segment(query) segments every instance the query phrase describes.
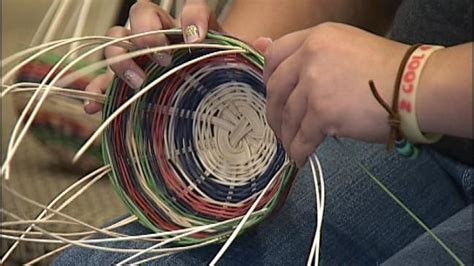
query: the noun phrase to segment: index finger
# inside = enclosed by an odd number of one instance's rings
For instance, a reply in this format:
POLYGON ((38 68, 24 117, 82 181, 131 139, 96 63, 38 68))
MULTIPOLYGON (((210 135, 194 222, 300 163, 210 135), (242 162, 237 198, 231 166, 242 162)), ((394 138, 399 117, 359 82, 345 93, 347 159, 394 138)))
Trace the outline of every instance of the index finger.
MULTIPOLYGON (((174 27, 174 22, 170 15, 168 14, 157 5, 147 0, 140 0, 131 7, 130 12, 130 22, 132 34, 137 34, 145 32, 160 30, 174 27)), ((167 44, 168 42, 166 37, 161 34, 154 34, 136 38, 130 40, 139 48, 143 48, 154 47, 167 44)))
POLYGON ((273 41, 266 51, 264 55, 265 55, 265 65, 263 73, 263 78, 266 84, 269 78, 275 70, 283 61, 297 50, 301 45, 306 38, 309 30, 304 30, 288 34, 275 41, 273 41))

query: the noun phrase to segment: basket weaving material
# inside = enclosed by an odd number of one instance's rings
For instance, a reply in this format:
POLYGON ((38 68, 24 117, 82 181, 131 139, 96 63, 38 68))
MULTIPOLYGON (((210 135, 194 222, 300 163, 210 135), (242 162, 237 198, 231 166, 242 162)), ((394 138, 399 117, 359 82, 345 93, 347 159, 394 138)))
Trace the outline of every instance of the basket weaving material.
MULTIPOLYGON (((254 215, 247 221, 246 228, 261 221, 284 200, 297 169, 290 163, 281 145, 276 140, 265 119, 265 88, 261 77, 262 67, 262 57, 241 42, 215 33, 210 33, 206 42, 243 46, 248 52, 244 54, 232 54, 210 57, 180 70, 161 82, 117 117, 103 134, 102 144, 104 163, 113 166, 110 178, 120 197, 145 226, 157 232, 176 230, 214 223, 242 216, 246 213, 266 186, 270 186, 255 210, 266 210, 259 215, 254 215)), ((158 66, 147 56, 137 58, 136 62, 146 71, 149 83, 186 62, 213 53, 216 49, 201 48, 174 50, 172 65, 165 68, 158 66)), ((109 90, 103 112, 104 120, 137 92, 117 78, 109 90)), ((237 221, 179 239, 174 244, 184 245, 200 243, 225 236, 232 233, 237 221)))

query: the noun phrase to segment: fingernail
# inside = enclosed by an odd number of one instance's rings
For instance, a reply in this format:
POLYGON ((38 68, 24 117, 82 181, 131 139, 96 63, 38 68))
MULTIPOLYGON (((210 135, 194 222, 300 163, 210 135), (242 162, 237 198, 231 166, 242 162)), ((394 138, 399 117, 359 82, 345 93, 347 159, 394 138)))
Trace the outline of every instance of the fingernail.
POLYGON ((153 56, 154 61, 158 64, 165 67, 166 66, 170 65, 172 61, 172 57, 170 53, 165 51, 163 52, 154 53, 153 56))
POLYGON ((144 81, 144 79, 138 75, 138 74, 131 70, 126 70, 124 73, 124 80, 126 81, 128 85, 134 89, 139 89, 142 85, 144 81))
POLYGON ((86 106, 90 104, 90 100, 85 100, 84 102, 84 106, 86 106))
POLYGON ((196 42, 199 38, 199 29, 194 25, 191 25, 187 26, 184 32, 184 38, 186 43, 191 43, 196 42))

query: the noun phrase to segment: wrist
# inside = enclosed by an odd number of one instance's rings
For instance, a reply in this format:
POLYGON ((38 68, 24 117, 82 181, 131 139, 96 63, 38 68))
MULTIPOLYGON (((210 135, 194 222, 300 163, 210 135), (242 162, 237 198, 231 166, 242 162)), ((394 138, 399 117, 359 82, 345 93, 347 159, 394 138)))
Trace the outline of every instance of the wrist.
POLYGON ((441 134, 433 134, 425 132, 420 128, 418 109, 419 110, 417 102, 420 89, 420 82, 424 72, 426 65, 433 54, 437 51, 444 48, 442 46, 426 45, 414 45, 407 53, 406 57, 407 61, 404 61, 401 65, 403 72, 398 73, 403 73, 399 78, 399 86, 398 90, 399 94, 398 101, 398 113, 400 117, 401 123, 400 125, 401 131, 406 139, 413 143, 432 143, 437 141, 441 138, 441 134))
POLYGON ((473 115, 472 108, 473 104, 472 73, 472 43, 466 43, 437 51, 432 57, 426 66, 425 72, 420 82, 419 113, 420 128, 424 131, 468 138, 472 138, 473 126, 473 115))
MULTIPOLYGON (((389 114, 389 122, 391 129, 387 148, 390 149, 394 142, 400 144, 402 140, 407 140, 412 143, 432 143, 437 141, 441 138, 441 134, 426 134, 420 129, 417 112, 418 108, 417 103, 420 82, 422 75, 424 69, 431 56, 434 52, 443 48, 442 46, 415 44, 408 49, 405 54, 400 63, 394 88, 394 95, 391 108, 379 95, 372 81, 369 82, 373 94, 376 99, 386 110, 389 114)), ((397 149, 402 148, 397 146, 397 149)))
POLYGON ((440 50, 433 53, 427 62, 420 79, 417 98, 417 118, 420 129, 422 132, 433 133, 439 133, 437 122, 440 116, 437 112, 440 111, 436 106, 439 102, 440 97, 440 89, 444 87, 443 85, 445 78, 442 71, 440 71, 440 64, 441 66, 440 57, 444 51, 440 50))

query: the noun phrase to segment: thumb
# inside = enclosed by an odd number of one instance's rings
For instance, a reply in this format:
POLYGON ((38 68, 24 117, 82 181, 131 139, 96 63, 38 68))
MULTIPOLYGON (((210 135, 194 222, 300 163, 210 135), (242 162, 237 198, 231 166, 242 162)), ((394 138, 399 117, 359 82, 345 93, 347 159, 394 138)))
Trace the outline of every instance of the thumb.
POLYGON ((252 44, 257 50, 263 54, 268 48, 272 43, 273 42, 271 38, 265 37, 260 37, 258 38, 252 42, 252 44))

